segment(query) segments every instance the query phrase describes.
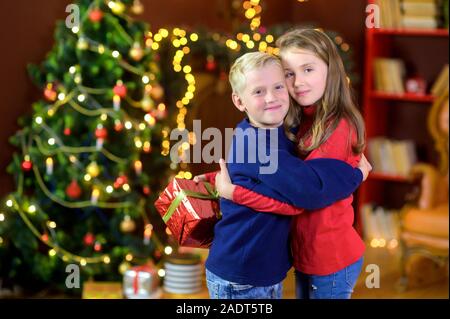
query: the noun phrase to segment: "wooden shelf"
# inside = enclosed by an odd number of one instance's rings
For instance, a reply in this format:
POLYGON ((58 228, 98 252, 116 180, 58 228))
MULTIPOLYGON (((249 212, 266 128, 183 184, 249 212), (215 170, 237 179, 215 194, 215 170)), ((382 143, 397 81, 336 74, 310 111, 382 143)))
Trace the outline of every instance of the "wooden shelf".
POLYGON ((421 95, 408 93, 402 94, 394 94, 381 92, 373 91, 369 94, 371 98, 380 99, 390 100, 403 101, 416 102, 427 103, 431 103, 434 101, 435 97, 431 95, 421 95))
POLYGON ((449 35, 449 30, 447 29, 385 29, 381 28, 379 29, 373 29, 373 33, 376 35, 386 35, 409 36, 425 36, 430 37, 428 36, 443 37, 448 37, 449 35))
POLYGON ((386 174, 384 173, 374 172, 369 174, 368 179, 375 180, 386 181, 401 182, 408 183, 411 181, 407 177, 399 175, 386 174))

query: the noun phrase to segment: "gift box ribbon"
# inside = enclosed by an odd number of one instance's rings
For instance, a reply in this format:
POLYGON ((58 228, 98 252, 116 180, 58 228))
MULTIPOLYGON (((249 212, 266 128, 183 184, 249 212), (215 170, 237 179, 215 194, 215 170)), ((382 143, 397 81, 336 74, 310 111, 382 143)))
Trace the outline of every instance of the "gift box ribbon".
POLYGON ((138 266, 133 268, 133 269, 136 273, 136 276, 134 277, 133 284, 134 294, 138 294, 139 284, 139 272, 143 271, 154 275, 155 274, 154 269, 149 266, 145 265, 141 265, 143 266, 138 266))
POLYGON ((165 223, 169 220, 178 207, 181 202, 187 197, 199 198, 200 199, 215 200, 220 198, 219 194, 215 189, 214 191, 210 184, 205 182, 204 185, 208 193, 209 194, 187 190, 180 190, 176 197, 172 202, 167 211, 162 218, 165 223))

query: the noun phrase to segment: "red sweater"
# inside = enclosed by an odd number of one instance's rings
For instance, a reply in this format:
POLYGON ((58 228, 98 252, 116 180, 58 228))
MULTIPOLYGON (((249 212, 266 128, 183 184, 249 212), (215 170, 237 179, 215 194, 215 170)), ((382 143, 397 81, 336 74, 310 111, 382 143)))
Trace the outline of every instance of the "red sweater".
MULTIPOLYGON (((295 268, 303 273, 317 275, 327 275, 338 271, 357 261, 364 254, 365 248, 364 243, 353 227, 354 211, 352 205, 353 195, 323 209, 311 211, 303 210, 251 191, 237 185, 233 195, 233 201, 239 204, 247 206, 258 211, 294 216, 291 231, 291 246, 295 268)), ((306 160, 317 158, 333 158, 345 161, 354 167, 358 165, 360 157, 353 154, 351 146, 356 140, 355 130, 349 126, 348 120, 341 120, 336 128, 327 140, 318 148, 308 154, 306 160)), ((300 136, 306 132, 312 123, 310 112, 304 112, 309 115, 299 131, 300 136)))

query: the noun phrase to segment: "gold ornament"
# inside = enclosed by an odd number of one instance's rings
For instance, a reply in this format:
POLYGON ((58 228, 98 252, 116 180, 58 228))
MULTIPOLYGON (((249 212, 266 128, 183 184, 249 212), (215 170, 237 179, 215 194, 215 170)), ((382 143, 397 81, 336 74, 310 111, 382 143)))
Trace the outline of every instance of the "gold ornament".
POLYGON ((139 0, 134 0, 133 4, 131 8, 131 10, 134 14, 138 15, 143 13, 144 9, 144 6, 142 4, 139 0))
POLYGON ((133 221, 129 215, 125 215, 124 219, 121 221, 120 226, 121 231, 125 233, 127 232, 131 232, 135 230, 136 226, 135 222, 133 221))
POLYGON ((131 58, 136 61, 137 61, 141 60, 144 54, 144 50, 142 48, 139 43, 135 42, 133 45, 133 47, 131 48, 129 53, 131 58))
POLYGON ((131 268, 131 264, 129 262, 125 261, 120 264, 118 269, 120 274, 123 275, 124 275, 127 270, 131 268))
POLYGON ((96 177, 99 175, 100 169, 96 162, 94 161, 89 164, 87 168, 87 172, 90 176, 95 178, 96 177))
POLYGON ((147 95, 145 95, 141 102, 142 108, 143 110, 147 112, 154 108, 154 101, 147 95))
POLYGON ((153 86, 151 91, 150 93, 151 97, 155 100, 159 100, 164 96, 164 92, 163 87, 157 84, 153 86))
POLYGON ((123 13, 125 9, 125 5, 122 2, 118 1, 114 1, 116 2, 112 2, 110 7, 112 12, 115 14, 119 14, 118 15, 123 13))

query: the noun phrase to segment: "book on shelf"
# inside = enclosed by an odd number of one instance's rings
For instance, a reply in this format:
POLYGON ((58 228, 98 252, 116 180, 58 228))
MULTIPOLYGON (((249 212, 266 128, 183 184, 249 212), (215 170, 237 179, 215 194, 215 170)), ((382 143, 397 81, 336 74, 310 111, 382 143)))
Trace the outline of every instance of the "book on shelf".
POLYGON ((374 3, 377 4, 380 9, 380 26, 383 28, 397 28, 401 27, 401 13, 400 0, 378 0, 374 3))
POLYGON ((398 211, 385 208, 381 206, 376 205, 372 203, 368 203, 362 206, 362 211, 363 237, 367 240, 371 241, 371 240, 375 239, 379 241, 383 239, 386 244, 388 244, 394 240, 398 241, 399 237, 399 230, 400 224, 399 220, 398 211))
POLYGON ((411 140, 392 140, 385 137, 376 137, 370 139, 368 143, 369 159, 372 164, 374 172, 379 173, 396 176, 402 176, 406 177, 408 176, 413 165, 417 163, 417 157, 414 142, 411 140))
POLYGON ((374 78, 375 90, 381 92, 385 93, 398 94, 403 94, 405 90, 404 82, 405 70, 404 62, 400 59, 386 58, 374 58, 374 78))
POLYGON ((437 17, 417 16, 406 16, 404 15, 402 19, 402 26, 407 29, 437 29, 438 27, 438 22, 436 18, 437 17))
POLYGON ((402 25, 404 28, 425 29, 437 29, 439 25, 440 16, 442 15, 443 8, 441 8, 435 0, 403 0, 401 5, 402 11, 402 25))
POLYGON ((438 14, 438 9, 436 5, 436 3, 432 2, 416 1, 410 2, 412 1, 403 1, 402 4, 402 11, 404 16, 417 16, 436 17, 438 14))
POLYGON ((449 88, 449 65, 445 64, 434 83, 433 84, 430 91, 432 95, 437 96, 439 96, 449 88))

